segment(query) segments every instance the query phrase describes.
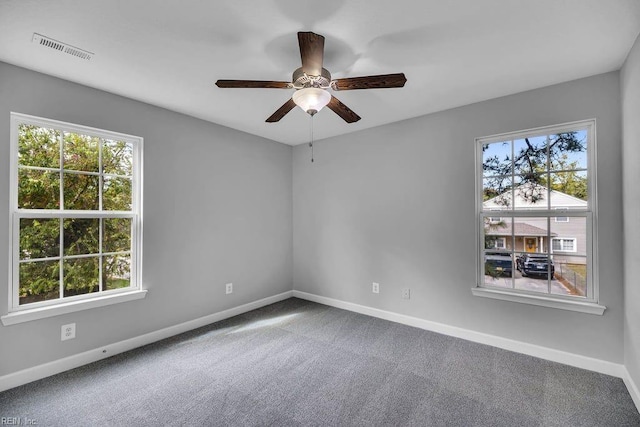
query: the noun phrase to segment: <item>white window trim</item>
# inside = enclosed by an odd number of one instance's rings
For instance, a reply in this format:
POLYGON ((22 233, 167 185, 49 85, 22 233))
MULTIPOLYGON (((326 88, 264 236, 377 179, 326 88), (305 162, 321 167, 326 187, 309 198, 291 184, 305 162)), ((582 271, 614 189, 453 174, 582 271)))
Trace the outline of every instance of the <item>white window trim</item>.
POLYGON ((577 238, 569 237, 552 237, 551 240, 552 240, 551 245, 551 252, 556 253, 577 253, 577 238), (563 246, 562 241, 566 241, 571 240, 573 243, 573 249, 571 250, 567 250, 563 249, 557 250, 553 249, 553 241, 556 240, 560 240, 561 242, 560 246, 562 247, 563 246))
POLYGON ((8 314, 1 316, 0 319, 4 325, 9 325, 112 304, 144 298, 147 291, 142 289, 142 236, 143 138, 135 136, 49 119, 12 112, 10 134, 10 208, 11 228, 9 246, 8 314), (18 257, 16 245, 19 241, 19 219, 24 215, 28 216, 55 217, 95 218, 102 217, 138 217, 137 221, 133 221, 131 256, 131 287, 39 302, 22 306, 18 304, 18 257), (126 212, 108 211, 88 211, 32 210, 18 210, 18 138, 17 131, 19 123, 59 129, 108 139, 122 140, 132 142, 135 146, 133 153, 132 200, 132 210, 126 212))
POLYGON ((506 237, 499 237, 495 240, 497 244, 497 242, 501 242, 502 244, 502 246, 500 247, 496 244, 495 249, 506 249, 506 237))
POLYGON ((542 294, 538 295, 526 294, 522 294, 491 288, 474 287, 472 290, 473 295, 513 302, 546 307, 566 310, 597 315, 603 315, 606 307, 597 303, 578 300, 561 300, 542 294))
MULTIPOLYGON (((483 137, 475 139, 476 197, 476 268, 476 284, 471 290, 474 295, 502 300, 593 314, 602 315, 606 307, 599 303, 599 285, 597 243, 597 203, 596 152, 596 119, 585 120, 483 137), (590 261, 588 265, 588 272, 590 283, 589 287, 590 297, 580 299, 559 295, 541 294, 518 290, 486 287, 481 286, 484 275, 483 255, 484 247, 484 229, 485 217, 492 217, 491 210, 483 212, 482 187, 483 183, 482 156, 482 145, 494 142, 519 139, 530 136, 574 131, 587 129, 589 145, 588 147, 587 166, 589 176, 588 189, 588 208, 584 210, 579 210, 567 212, 567 216, 585 216, 591 225, 587 230, 587 257, 590 261)), ((537 216, 554 217, 547 208, 545 212, 523 211, 509 211, 510 216, 537 216)))
POLYGON ((126 302, 144 298, 146 296, 147 290, 138 289, 138 290, 107 294, 103 293, 88 299, 62 302, 55 305, 43 306, 15 311, 0 317, 3 325, 7 326, 26 322, 80 311, 95 308, 126 302))

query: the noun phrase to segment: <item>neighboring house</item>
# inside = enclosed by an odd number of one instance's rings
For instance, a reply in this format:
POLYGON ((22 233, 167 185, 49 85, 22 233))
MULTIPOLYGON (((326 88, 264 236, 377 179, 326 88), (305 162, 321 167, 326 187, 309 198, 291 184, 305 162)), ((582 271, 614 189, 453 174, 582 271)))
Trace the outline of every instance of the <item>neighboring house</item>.
POLYGON ((568 216, 571 210, 587 209, 587 202, 559 191, 550 190, 547 195, 547 190, 543 186, 526 184, 515 188, 514 195, 509 191, 488 200, 483 203, 485 211, 496 211, 495 216, 491 216, 485 225, 485 235, 489 238, 488 242, 495 248, 522 252, 543 253, 548 247, 554 258, 562 256, 563 262, 584 264, 587 247, 586 218, 582 217, 568 216), (547 203, 559 211, 558 216, 551 219, 548 226, 546 218, 528 217, 515 217, 512 224, 510 218, 501 218, 499 211, 515 209, 517 211, 533 210, 542 205, 546 207, 547 203))

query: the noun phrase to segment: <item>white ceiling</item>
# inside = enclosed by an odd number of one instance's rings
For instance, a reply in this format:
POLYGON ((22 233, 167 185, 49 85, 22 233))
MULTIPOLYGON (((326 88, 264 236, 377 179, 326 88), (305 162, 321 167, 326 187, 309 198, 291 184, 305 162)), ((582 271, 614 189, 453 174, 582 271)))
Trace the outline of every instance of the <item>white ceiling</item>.
POLYGON ((291 80, 291 72, 301 66, 296 31, 312 31, 326 36, 324 65, 335 78, 404 72, 408 80, 404 88, 333 92, 363 119, 349 125, 327 108, 314 117, 314 135, 316 140, 540 87, 619 69, 640 31, 640 0, 327 0, 226 0, 222 1, 178 0, 0 0, 0 60, 292 145, 309 142, 311 117, 296 107, 278 123, 265 123, 265 119, 290 98, 293 90, 273 89, 218 89, 213 83, 218 79, 291 80), (31 43, 34 32, 95 53, 89 62, 31 43))

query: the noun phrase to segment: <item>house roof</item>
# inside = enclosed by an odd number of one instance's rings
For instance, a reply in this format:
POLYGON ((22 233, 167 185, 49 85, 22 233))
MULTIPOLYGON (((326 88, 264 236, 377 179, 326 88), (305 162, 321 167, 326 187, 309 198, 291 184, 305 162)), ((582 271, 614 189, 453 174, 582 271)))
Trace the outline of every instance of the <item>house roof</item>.
POLYGON ((506 191, 499 195, 483 202, 483 208, 490 210, 494 209, 499 210, 511 209, 512 204, 516 210, 521 209, 531 209, 540 208, 544 209, 548 206, 559 208, 575 209, 578 208, 587 208, 588 204, 587 202, 571 195, 558 191, 552 189, 548 191, 547 188, 537 184, 524 184, 514 188, 515 198, 515 203, 511 203, 512 197, 511 190, 506 191), (550 201, 549 205, 546 204, 550 201))
MULTIPOLYGON (((512 236, 543 237, 547 237, 547 230, 522 222, 513 222, 513 228, 511 222, 503 222, 505 223, 496 224, 486 227, 485 234, 493 236, 512 236)), ((557 236, 557 233, 551 232, 550 236, 557 236)))

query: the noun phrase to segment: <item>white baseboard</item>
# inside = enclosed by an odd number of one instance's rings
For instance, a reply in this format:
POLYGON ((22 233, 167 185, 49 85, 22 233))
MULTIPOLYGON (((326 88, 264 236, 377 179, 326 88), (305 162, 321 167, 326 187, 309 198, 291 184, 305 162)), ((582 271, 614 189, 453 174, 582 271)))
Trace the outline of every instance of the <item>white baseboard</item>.
POLYGON ((624 375, 622 378, 639 412, 640 412, 640 390, 637 385, 629 374, 629 373, 625 367, 624 371, 624 375))
POLYGON ((304 292, 293 290, 293 296, 299 298, 375 317, 471 341, 492 346, 511 351, 536 357, 621 378, 629 377, 624 365, 584 356, 550 348, 479 332, 392 312, 304 292))
POLYGON ((271 304, 293 297, 293 291, 288 291, 283 293, 252 302, 186 322, 136 337, 101 347, 23 370, 0 377, 0 392, 12 388, 93 362, 185 332, 259 308, 271 304))

